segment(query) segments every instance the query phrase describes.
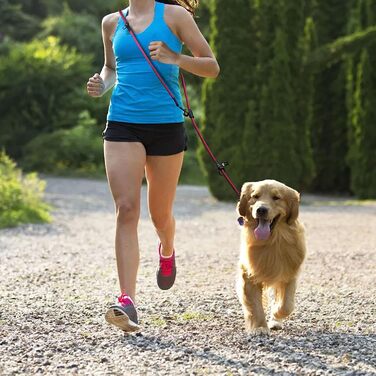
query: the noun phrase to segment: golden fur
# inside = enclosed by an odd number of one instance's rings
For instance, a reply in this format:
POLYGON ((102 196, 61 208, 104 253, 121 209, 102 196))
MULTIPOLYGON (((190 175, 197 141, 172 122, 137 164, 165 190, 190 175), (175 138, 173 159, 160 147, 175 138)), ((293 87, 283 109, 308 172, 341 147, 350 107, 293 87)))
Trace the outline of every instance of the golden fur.
POLYGON ((269 333, 269 329, 282 329, 282 320, 291 314, 294 308, 294 302, 298 272, 303 262, 306 251, 303 225, 298 221, 300 194, 288 186, 274 180, 265 180, 263 181, 244 184, 241 191, 241 197, 237 207, 238 214, 244 218, 244 224, 241 231, 241 243, 239 273, 237 283, 237 293, 243 308, 247 332, 255 334, 269 333), (254 231, 258 224, 260 207, 268 212, 262 218, 268 223, 272 223, 269 237, 265 240, 257 239, 254 231), (274 302, 268 327, 266 322, 263 304, 264 293, 267 288, 271 288, 274 293, 274 302))

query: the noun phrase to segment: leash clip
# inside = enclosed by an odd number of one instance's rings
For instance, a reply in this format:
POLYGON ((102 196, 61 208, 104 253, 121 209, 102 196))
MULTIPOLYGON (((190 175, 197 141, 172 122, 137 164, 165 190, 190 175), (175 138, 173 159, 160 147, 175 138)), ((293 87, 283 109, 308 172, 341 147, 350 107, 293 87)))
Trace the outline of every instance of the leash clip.
POLYGON ((229 165, 229 162, 225 161, 226 162, 217 163, 217 166, 218 172, 221 176, 222 175, 222 171, 225 171, 225 167, 229 165))
POLYGON ((194 115, 192 109, 184 109, 183 112, 184 112, 184 116, 187 117, 191 118, 192 120, 194 117, 194 115))
POLYGON ((243 226, 245 221, 244 218, 245 217, 239 216, 237 220, 239 225, 242 226, 243 226))

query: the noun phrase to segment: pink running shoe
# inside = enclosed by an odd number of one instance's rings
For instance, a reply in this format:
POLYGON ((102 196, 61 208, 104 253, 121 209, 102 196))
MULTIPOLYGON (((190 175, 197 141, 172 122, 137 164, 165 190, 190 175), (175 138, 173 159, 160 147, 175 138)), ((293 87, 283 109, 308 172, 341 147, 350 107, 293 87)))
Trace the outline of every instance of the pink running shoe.
POLYGON ((162 246, 160 242, 158 248, 159 256, 159 266, 156 273, 157 279, 157 283, 160 289, 167 290, 171 288, 175 282, 176 274, 175 251, 173 253, 170 257, 162 257, 161 250, 162 246))
POLYGON ((107 322, 120 328, 125 332, 133 332, 137 331, 141 328, 138 324, 138 317, 136 309, 133 302, 131 298, 125 294, 123 294, 117 298, 117 302, 108 309, 105 315, 105 318, 107 322))

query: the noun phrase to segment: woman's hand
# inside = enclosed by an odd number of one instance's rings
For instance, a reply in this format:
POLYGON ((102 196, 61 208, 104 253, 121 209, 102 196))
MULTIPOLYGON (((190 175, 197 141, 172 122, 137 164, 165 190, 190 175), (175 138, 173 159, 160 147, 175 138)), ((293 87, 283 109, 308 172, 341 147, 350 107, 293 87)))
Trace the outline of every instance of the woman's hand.
POLYGON ((176 53, 169 48, 164 42, 158 41, 154 41, 149 44, 149 48, 151 59, 162 63, 169 64, 174 64, 178 65, 178 61, 180 56, 180 54, 176 53))
POLYGON ((97 73, 92 77, 89 80, 87 84, 87 91, 90 96, 95 97, 101 97, 105 91, 105 84, 101 76, 97 73))

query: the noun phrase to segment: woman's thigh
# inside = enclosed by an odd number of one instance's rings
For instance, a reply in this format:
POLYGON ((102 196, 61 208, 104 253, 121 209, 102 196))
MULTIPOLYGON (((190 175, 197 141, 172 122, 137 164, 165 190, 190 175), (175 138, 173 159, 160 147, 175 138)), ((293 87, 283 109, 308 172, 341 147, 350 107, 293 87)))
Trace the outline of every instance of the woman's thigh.
POLYGON ((106 172, 109 184, 117 209, 124 207, 126 211, 135 210, 139 211, 140 199, 140 192, 145 169, 146 157, 145 147, 140 142, 118 142, 104 141, 104 153, 106 172))
POLYGON ((168 156, 147 156, 146 163, 146 176, 148 184, 148 200, 149 210, 152 217, 158 220, 158 217, 164 217, 170 213, 171 213, 175 196, 177 186, 182 166, 184 156, 184 152, 168 156))

